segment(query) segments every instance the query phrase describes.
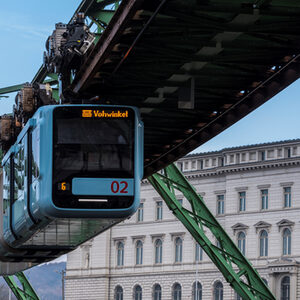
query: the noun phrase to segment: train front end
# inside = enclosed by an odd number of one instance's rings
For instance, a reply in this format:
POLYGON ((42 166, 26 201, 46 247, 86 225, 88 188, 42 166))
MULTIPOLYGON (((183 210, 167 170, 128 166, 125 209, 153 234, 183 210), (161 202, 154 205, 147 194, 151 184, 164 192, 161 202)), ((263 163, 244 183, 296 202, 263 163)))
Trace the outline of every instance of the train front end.
POLYGON ((138 111, 133 107, 85 105, 62 105, 54 107, 44 107, 53 111, 48 116, 52 118, 52 128, 52 136, 46 133, 51 129, 46 124, 41 130, 40 147, 45 150, 40 153, 41 175, 41 190, 47 194, 40 194, 41 200, 38 204, 40 212, 50 217, 87 218, 126 218, 135 212, 139 203, 139 188, 143 170, 143 125, 140 120, 138 111), (50 158, 46 150, 51 143, 52 153, 50 158), (49 174, 48 169, 52 170, 51 178, 47 178, 49 174), (52 195, 51 200, 49 202, 49 195, 52 195))

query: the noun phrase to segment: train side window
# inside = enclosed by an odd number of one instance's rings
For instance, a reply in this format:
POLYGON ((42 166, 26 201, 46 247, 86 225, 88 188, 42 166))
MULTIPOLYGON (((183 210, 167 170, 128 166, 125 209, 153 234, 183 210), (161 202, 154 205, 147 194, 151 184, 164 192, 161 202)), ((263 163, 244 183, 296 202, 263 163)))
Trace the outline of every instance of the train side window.
POLYGON ((6 214, 7 210, 8 207, 9 209, 10 195, 10 160, 8 160, 5 164, 3 169, 4 169, 3 187, 3 214, 6 214))
POLYGON ((24 207, 24 191, 25 175, 25 171, 24 148, 24 139, 18 144, 18 148, 14 156, 14 174, 13 178, 14 184, 14 196, 12 200, 13 207, 12 205, 13 224, 15 222, 16 222, 23 217, 24 207))
POLYGON ((39 153, 39 144, 40 136, 38 128, 35 128, 31 133, 31 137, 32 141, 31 146, 32 153, 31 158, 32 178, 32 182, 39 178, 39 173, 40 158, 39 153))

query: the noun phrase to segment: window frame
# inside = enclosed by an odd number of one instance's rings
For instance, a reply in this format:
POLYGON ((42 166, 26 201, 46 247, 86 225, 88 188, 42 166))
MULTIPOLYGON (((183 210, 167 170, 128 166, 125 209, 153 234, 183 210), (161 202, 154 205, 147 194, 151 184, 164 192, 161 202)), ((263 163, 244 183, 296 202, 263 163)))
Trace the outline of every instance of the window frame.
POLYGON ((285 186, 287 187, 283 187, 283 203, 284 201, 283 206, 285 208, 291 208, 292 206, 292 190, 291 186, 285 186), (289 189, 289 192, 286 191, 286 189, 289 189), (287 204, 288 201, 288 206, 287 204), (287 198, 288 196, 288 200, 287 198))
POLYGON ((161 238, 157 238, 154 243, 154 251, 155 249, 154 254, 155 252, 154 263, 157 264, 162 264, 163 245, 163 242, 161 238), (160 245, 156 245, 158 244, 159 241, 160 243, 160 245))
POLYGON ((289 256, 291 255, 292 241, 292 233, 291 229, 286 227, 286 228, 283 229, 282 234, 282 255, 285 256, 289 256), (289 232, 289 234, 287 235, 284 233, 289 232))
POLYGON ((268 257, 268 249, 269 243, 268 238, 269 240, 268 231, 264 229, 262 229, 259 234, 259 256, 262 257, 268 257), (263 236, 264 232, 267 235, 263 236))
POLYGON ((138 265, 143 265, 143 241, 139 239, 139 240, 136 241, 135 246, 135 264, 138 265))
POLYGON ((268 206, 269 198, 269 189, 262 189, 260 190, 261 206, 261 210, 268 210, 269 204, 268 206))
POLYGON ((174 255, 175 253, 174 262, 177 263, 182 263, 183 251, 183 241, 182 237, 178 236, 177 236, 174 241, 175 250, 174 255), (177 243, 177 241, 180 241, 180 243, 177 243))
POLYGON ((124 265, 124 250, 125 246, 123 241, 118 241, 117 244, 117 267, 123 267, 124 265), (122 243, 122 248, 119 248, 119 244, 120 246, 122 243))
POLYGON ((157 200, 159 201, 156 201, 155 213, 155 217, 156 221, 161 221, 163 218, 163 201, 161 200, 157 200))
POLYGON ((246 252, 246 235, 244 231, 239 231, 237 235, 237 241, 238 247, 240 251, 244 256, 246 252), (243 238, 240 238, 240 235, 243 234, 243 238))
POLYGON ((225 214, 225 195, 223 194, 218 194, 217 197, 217 215, 220 216, 225 214))

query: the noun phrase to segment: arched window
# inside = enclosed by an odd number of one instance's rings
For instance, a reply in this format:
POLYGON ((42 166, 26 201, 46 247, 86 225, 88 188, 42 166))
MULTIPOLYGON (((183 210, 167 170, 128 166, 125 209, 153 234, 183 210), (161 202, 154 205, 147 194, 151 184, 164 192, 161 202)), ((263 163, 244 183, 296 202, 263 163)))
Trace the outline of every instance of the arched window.
POLYGON ((281 298, 279 299, 284 300, 290 300, 290 277, 288 276, 286 276, 282 279, 281 284, 281 298))
POLYGON ((158 264, 158 263, 162 263, 162 241, 161 239, 157 239, 155 242, 155 263, 158 264))
POLYGON ((196 262, 204 260, 203 259, 203 249, 201 247, 198 243, 196 243, 195 248, 195 260, 196 262))
POLYGON ((246 243, 246 237, 244 232, 239 232, 238 237, 238 247, 240 251, 241 251, 243 255, 245 255, 246 243))
POLYGON ((285 228, 283 232, 283 255, 290 255, 291 253, 291 231, 287 228, 285 228))
POLYGON ((138 240, 136 243, 136 265, 141 265, 143 262, 143 245, 142 241, 138 240))
POLYGON ((218 282, 215 282, 214 287, 214 292, 213 290, 214 296, 214 300, 223 300, 223 285, 220 281, 216 281, 218 282))
POLYGON ((142 289, 140 285, 136 285, 134 288, 134 298, 132 299, 137 300, 142 300, 142 289))
POLYGON ((181 300, 181 293, 182 295, 181 285, 179 283, 175 283, 173 287, 173 300, 181 300))
POLYGON ((197 283, 195 282, 194 281, 193 286, 192 299, 195 300, 202 300, 202 287, 201 283, 197 281, 197 283))
POLYGON ((155 284, 153 288, 153 299, 156 300, 162 300, 162 295, 161 286, 159 284, 155 284))
POLYGON ((268 234, 266 230, 262 230, 260 233, 260 256, 268 256, 268 234))
POLYGON ((124 264, 124 243, 122 242, 118 242, 117 247, 117 266, 123 266, 124 264))
POLYGON ((122 287, 118 285, 117 287, 116 285, 115 292, 115 300, 123 300, 123 289, 122 287))
POLYGON ((178 236, 175 240, 175 262, 182 262, 182 239, 179 237, 178 236))

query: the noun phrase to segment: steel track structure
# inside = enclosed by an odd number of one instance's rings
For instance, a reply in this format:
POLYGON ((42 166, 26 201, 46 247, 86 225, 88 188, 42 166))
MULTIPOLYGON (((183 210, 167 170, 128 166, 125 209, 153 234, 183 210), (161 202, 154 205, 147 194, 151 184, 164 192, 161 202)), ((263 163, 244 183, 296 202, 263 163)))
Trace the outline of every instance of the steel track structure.
MULTIPOLYGON (((145 126, 145 175, 165 196, 165 200, 172 210, 196 237, 203 248, 220 268, 226 279, 244 299, 273 299, 259 277, 248 261, 239 253, 237 248, 206 208, 202 206, 203 202, 174 167, 168 165, 190 152, 257 108, 300 77, 299 59, 300 55, 299 31, 300 27, 300 3, 292 0, 263 0, 259 1, 229 0, 83 0, 74 13, 84 12, 91 28, 96 27, 96 35, 95 46, 82 65, 68 88, 79 97, 87 98, 98 95, 102 102, 137 106, 140 110, 145 126), (180 207, 169 191, 175 188, 181 188, 191 199, 192 210, 187 210, 180 207), (204 235, 202 229, 207 226, 219 242, 219 246, 214 245, 204 235), (154 173, 165 167, 170 176, 162 176, 154 173)), ((56 89, 58 98, 58 74, 48 74, 45 67, 41 66, 31 83, 42 83, 49 81, 56 89)), ((22 85, 0 89, 0 95, 21 89, 22 85)))
POLYGON ((186 228, 210 258, 215 265, 223 275, 225 279, 230 285, 243 299, 250 300, 276 300, 267 286, 258 273, 240 251, 236 245, 231 239, 214 216, 209 210, 201 197, 175 165, 171 163, 164 171, 164 175, 157 173, 147 178, 149 181, 162 198, 173 213, 186 228), (189 203, 189 207, 183 207, 176 197, 177 192, 182 193, 189 203), (208 232, 212 234, 212 238, 208 238, 208 232), (213 244, 212 239, 218 242, 213 244))

